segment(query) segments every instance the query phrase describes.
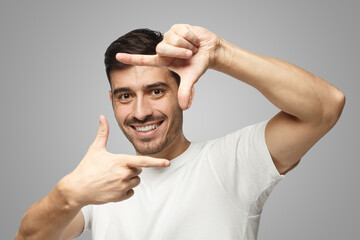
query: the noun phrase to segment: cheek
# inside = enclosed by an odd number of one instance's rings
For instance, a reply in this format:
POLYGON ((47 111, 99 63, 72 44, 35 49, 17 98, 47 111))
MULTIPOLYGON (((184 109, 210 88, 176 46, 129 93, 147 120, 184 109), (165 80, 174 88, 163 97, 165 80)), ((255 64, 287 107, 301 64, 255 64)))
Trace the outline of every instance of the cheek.
POLYGON ((174 122, 179 121, 182 116, 182 110, 179 105, 177 101, 172 101, 174 102, 168 102, 168 104, 163 106, 163 112, 174 122))
POLYGON ((123 124, 124 122, 131 113, 131 107, 127 106, 118 106, 114 108, 114 114, 116 119, 119 124, 123 124))
POLYGON ((181 109, 179 104, 178 102, 177 95, 172 95, 165 98, 160 101, 158 106, 162 108, 162 109, 168 113, 176 111, 179 109, 181 109))
POLYGON ((178 110, 178 105, 167 102, 162 102, 164 103, 157 104, 156 109, 163 114, 170 118, 173 118, 176 114, 177 108, 178 110))

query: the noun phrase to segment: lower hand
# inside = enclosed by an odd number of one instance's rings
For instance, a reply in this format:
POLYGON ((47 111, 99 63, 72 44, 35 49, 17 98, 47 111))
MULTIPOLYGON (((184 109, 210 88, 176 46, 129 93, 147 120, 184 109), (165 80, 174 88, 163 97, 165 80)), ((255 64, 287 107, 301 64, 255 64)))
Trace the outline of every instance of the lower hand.
POLYGON ((104 116, 100 116, 100 120, 99 129, 95 140, 90 146, 88 151, 76 169, 62 179, 66 197, 69 201, 70 205, 80 207, 90 204, 102 204, 110 202, 116 202, 128 199, 134 194, 133 188, 137 186, 140 182, 139 174, 141 173, 143 167, 166 167, 170 165, 170 161, 166 160, 143 156, 136 156, 120 154, 112 154, 106 150, 106 145, 109 133, 109 126, 104 116))

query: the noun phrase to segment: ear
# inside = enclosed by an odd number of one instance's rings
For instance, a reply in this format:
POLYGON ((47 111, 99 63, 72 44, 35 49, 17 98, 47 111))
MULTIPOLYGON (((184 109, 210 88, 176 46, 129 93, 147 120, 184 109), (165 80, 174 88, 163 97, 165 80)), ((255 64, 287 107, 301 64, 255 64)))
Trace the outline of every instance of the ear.
POLYGON ((112 92, 113 91, 109 90, 109 95, 112 106, 113 104, 113 99, 112 92))

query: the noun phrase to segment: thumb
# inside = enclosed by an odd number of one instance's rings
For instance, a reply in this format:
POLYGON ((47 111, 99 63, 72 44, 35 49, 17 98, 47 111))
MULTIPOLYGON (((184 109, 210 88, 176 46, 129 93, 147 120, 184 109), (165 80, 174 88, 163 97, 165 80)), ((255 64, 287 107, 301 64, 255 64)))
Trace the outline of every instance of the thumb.
POLYGON ((99 117, 99 126, 98 130, 97 135, 93 144, 93 147, 100 149, 102 148, 106 148, 109 132, 109 126, 105 116, 101 115, 99 117))
POLYGON ((178 99, 180 107, 184 110, 188 109, 191 105, 194 95, 194 83, 199 79, 192 80, 184 78, 182 78, 180 82, 180 84, 178 92, 178 99))

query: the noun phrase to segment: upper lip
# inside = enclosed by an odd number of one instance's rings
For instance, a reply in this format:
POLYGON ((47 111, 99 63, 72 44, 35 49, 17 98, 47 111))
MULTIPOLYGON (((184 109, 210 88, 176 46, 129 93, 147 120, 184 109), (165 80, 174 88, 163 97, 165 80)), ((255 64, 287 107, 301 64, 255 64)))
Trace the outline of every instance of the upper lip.
POLYGON ((140 124, 129 124, 130 126, 136 128, 140 127, 144 127, 155 124, 159 125, 164 121, 162 120, 158 121, 153 121, 140 124))

